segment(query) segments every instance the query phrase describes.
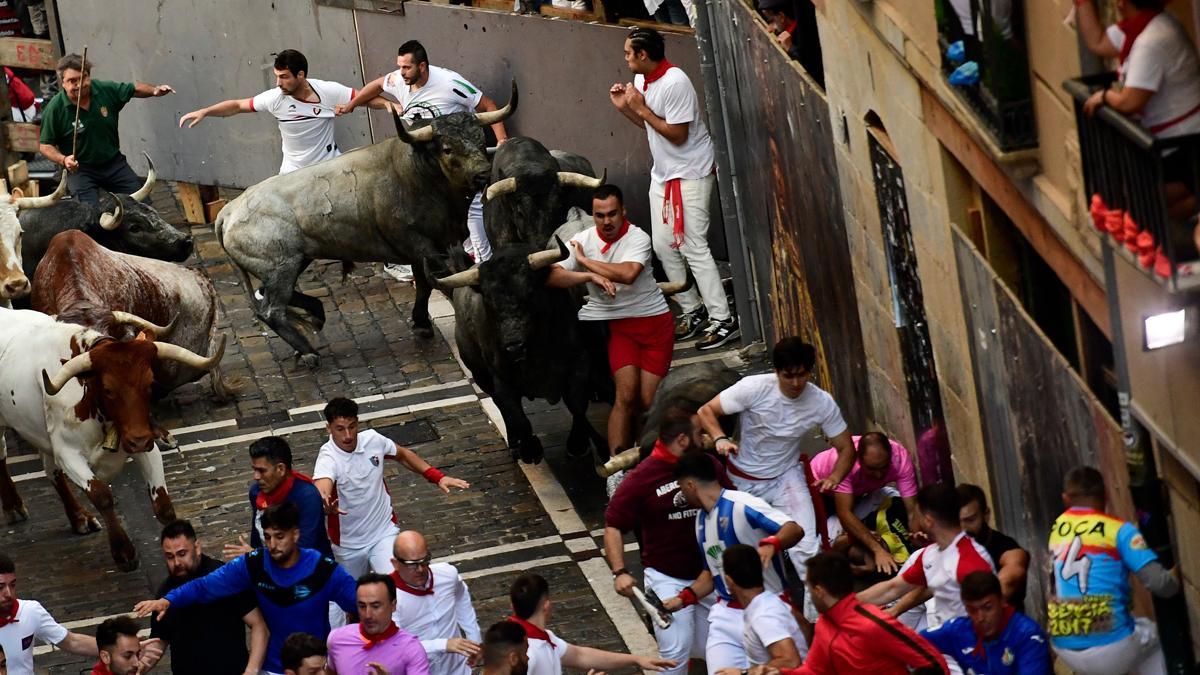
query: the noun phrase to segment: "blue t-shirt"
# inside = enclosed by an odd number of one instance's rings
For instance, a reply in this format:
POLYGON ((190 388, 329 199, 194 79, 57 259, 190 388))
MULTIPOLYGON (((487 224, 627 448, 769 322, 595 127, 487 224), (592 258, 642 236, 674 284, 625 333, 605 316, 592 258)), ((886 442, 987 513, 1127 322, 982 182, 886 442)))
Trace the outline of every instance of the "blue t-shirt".
POLYGON ((290 568, 280 568, 273 563, 264 548, 231 560, 213 572, 169 592, 165 597, 173 607, 180 608, 199 603, 206 603, 249 590, 254 590, 270 634, 264 669, 276 673, 285 672, 279 656, 285 639, 294 632, 308 633, 324 641, 329 633, 328 604, 334 602, 347 612, 356 612, 356 581, 337 563, 314 550, 301 548, 298 562, 290 568), (256 570, 262 570, 265 575, 256 577, 256 570))
POLYGON ((950 620, 934 630, 922 631, 921 635, 931 642, 940 652, 956 661, 964 672, 979 675, 1050 675, 1053 671, 1046 635, 1034 620, 1022 613, 1016 612, 1011 617, 998 638, 990 641, 980 640, 969 617, 960 617, 950 620))
MULTIPOLYGON (((323 555, 332 556, 332 551, 327 533, 323 501, 317 488, 310 480, 296 479, 284 500, 296 505, 301 514, 299 547, 315 549, 323 555)), ((260 488, 256 482, 252 482, 249 489, 249 497, 252 517, 250 542, 252 547, 259 548, 263 545, 258 519, 262 511, 257 504, 260 488)))
POLYGON ((1106 645, 1125 638, 1134 631, 1134 620, 1130 613, 1131 601, 1129 574, 1158 559, 1135 526, 1099 511, 1083 508, 1071 508, 1058 517, 1052 526, 1049 545, 1054 562, 1048 606, 1048 630, 1055 648, 1077 650, 1106 645))

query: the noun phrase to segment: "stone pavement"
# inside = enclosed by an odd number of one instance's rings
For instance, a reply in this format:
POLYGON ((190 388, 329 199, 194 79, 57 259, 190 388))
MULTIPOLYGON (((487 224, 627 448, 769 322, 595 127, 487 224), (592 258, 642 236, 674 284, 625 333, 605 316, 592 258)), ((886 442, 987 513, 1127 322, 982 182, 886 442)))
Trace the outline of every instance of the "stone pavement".
MULTIPOLYGON (((206 552, 219 556, 222 546, 248 531, 248 443, 267 432, 285 436, 293 448, 297 470, 310 473, 319 446, 327 439, 320 416, 321 403, 337 395, 363 399, 363 422, 416 449, 430 463, 473 484, 470 490, 448 496, 400 467, 389 466, 388 481, 401 525, 425 531, 435 558, 450 557, 469 580, 482 628, 508 614, 507 587, 519 569, 534 568, 550 581, 555 600, 554 629, 569 641, 620 651, 652 645, 629 605, 611 593, 611 579, 596 549, 604 502, 603 485, 588 461, 569 462, 562 451, 570 418, 560 406, 525 404, 547 448, 548 462, 537 469, 514 464, 495 425, 494 407, 474 389, 445 339, 417 340, 407 326, 414 290, 364 265, 342 282, 340 264, 316 263, 301 277, 301 289, 324 300, 329 321, 314 342, 323 358, 315 371, 296 365, 291 349, 254 319, 239 279, 208 226, 192 227, 197 252, 186 264, 203 270, 214 281, 222 304, 218 327, 230 337, 221 368, 241 387, 232 403, 213 402, 207 379, 181 388, 154 408, 159 423, 175 431, 182 450, 164 453, 167 479, 179 516, 194 522, 206 552)), ((29 521, 0 529, 0 549, 16 559, 21 596, 40 600, 61 623, 90 634, 103 617, 128 612, 136 601, 149 597, 165 574, 158 551, 158 532, 143 485, 134 470, 126 471, 116 484, 120 510, 142 556, 139 570, 122 574, 113 566, 103 533, 84 536, 71 534, 50 484, 40 477, 40 462, 12 443, 10 466, 32 515, 29 521)), ((89 673, 87 660, 42 648, 37 659, 40 673, 89 673)), ((155 202, 170 222, 183 221, 165 182, 156 190, 155 202)), ((453 320, 444 301, 435 307, 443 333, 453 320)), ((595 405, 589 415, 601 431, 608 407, 595 405)), ((710 356, 740 363, 732 350, 710 356)))

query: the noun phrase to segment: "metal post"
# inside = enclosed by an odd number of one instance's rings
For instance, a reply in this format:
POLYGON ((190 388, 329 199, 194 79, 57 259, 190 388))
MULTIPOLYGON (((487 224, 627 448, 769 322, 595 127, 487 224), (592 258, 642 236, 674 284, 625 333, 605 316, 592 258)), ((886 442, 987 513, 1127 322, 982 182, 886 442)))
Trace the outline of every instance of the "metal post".
POLYGON ((763 318, 759 311, 759 301, 748 251, 744 243, 742 212, 738 192, 738 173, 735 159, 730 150, 732 143, 731 133, 726 123, 727 97, 716 63, 715 46, 712 37, 713 18, 710 13, 721 0, 695 0, 696 16, 695 34, 700 55, 700 65, 718 174, 717 182, 732 273, 736 308, 741 321, 742 343, 746 344, 764 340, 763 318))

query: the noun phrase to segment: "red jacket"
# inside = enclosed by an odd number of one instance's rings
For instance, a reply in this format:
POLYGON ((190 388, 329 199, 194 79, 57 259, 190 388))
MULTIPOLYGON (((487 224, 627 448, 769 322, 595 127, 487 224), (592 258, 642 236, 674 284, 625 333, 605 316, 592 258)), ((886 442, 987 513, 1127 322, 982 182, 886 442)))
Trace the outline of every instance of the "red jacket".
POLYGON ((911 672, 945 674, 949 672, 944 657, 925 639, 877 607, 860 603, 855 594, 851 593, 822 615, 815 625, 814 639, 807 656, 799 669, 781 669, 781 675, 812 675, 840 673, 869 673, 873 675, 906 675, 911 672))

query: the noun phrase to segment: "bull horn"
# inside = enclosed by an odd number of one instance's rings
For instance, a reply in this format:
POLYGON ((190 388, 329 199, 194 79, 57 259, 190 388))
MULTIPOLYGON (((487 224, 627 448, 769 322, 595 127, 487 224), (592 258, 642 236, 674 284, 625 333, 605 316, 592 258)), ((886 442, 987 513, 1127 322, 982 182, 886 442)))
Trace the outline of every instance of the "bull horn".
POLYGON ((113 200, 116 206, 112 213, 102 213, 99 220, 100 227, 106 231, 113 231, 119 228, 123 220, 123 210, 119 198, 104 190, 100 190, 101 195, 106 195, 113 200))
POLYGON ((566 259, 569 254, 566 246, 558 235, 555 235, 555 241, 559 244, 557 248, 549 249, 530 254, 528 256, 528 263, 533 270, 538 270, 566 259))
POLYGON ((574 187, 594 190, 605 184, 607 175, 606 170, 601 177, 597 178, 584 174, 572 172, 557 172, 558 182, 560 186, 567 187, 574 187))
POLYGON ((111 312, 114 321, 120 324, 127 324, 135 326, 142 330, 151 330, 157 338, 166 335, 172 332, 179 317, 178 313, 166 326, 161 326, 150 322, 135 314, 116 310, 111 312))
POLYGON ((687 272, 687 276, 684 281, 674 282, 658 282, 658 286, 660 290, 665 297, 669 297, 689 290, 694 286, 695 279, 690 269, 687 272))
POLYGON ((484 201, 490 201, 497 197, 515 192, 518 186, 516 177, 508 177, 489 185, 485 193, 484 201))
POLYGON ((92 360, 89 352, 85 352, 72 358, 63 365, 53 378, 49 377, 43 368, 42 372, 43 386, 47 395, 52 396, 56 395, 67 382, 91 370, 92 366, 92 360))
POLYGON ((438 290, 447 291, 457 288, 476 285, 479 281, 479 268, 475 266, 461 272, 456 273, 446 277, 438 278, 434 278, 434 285, 438 290))
POLYGON ((474 115, 481 126, 489 126, 506 120, 515 112, 518 102, 518 88, 516 80, 514 78, 511 83, 511 93, 508 103, 503 108, 493 111, 478 113, 474 115))
POLYGON ((410 131, 404 121, 396 111, 395 107, 389 104, 389 109, 392 114, 398 137, 406 144, 411 144, 428 142, 433 139, 433 127, 430 125, 416 129, 410 131))
POLYGON ((177 345, 157 341, 155 345, 159 359, 176 361, 193 368, 204 371, 213 370, 219 363, 225 350, 226 336, 222 334, 215 353, 208 357, 204 357, 177 345))
POLYGON ((144 202, 151 192, 156 182, 156 173, 153 162, 147 152, 143 152, 148 164, 148 170, 146 180, 142 187, 135 192, 129 195, 133 199, 138 202, 144 202))
POLYGON ((67 190, 67 172, 64 171, 57 187, 53 193, 49 195, 37 197, 19 197, 13 200, 13 204, 19 209, 23 209, 41 208, 49 206, 60 200, 65 194, 67 190))

